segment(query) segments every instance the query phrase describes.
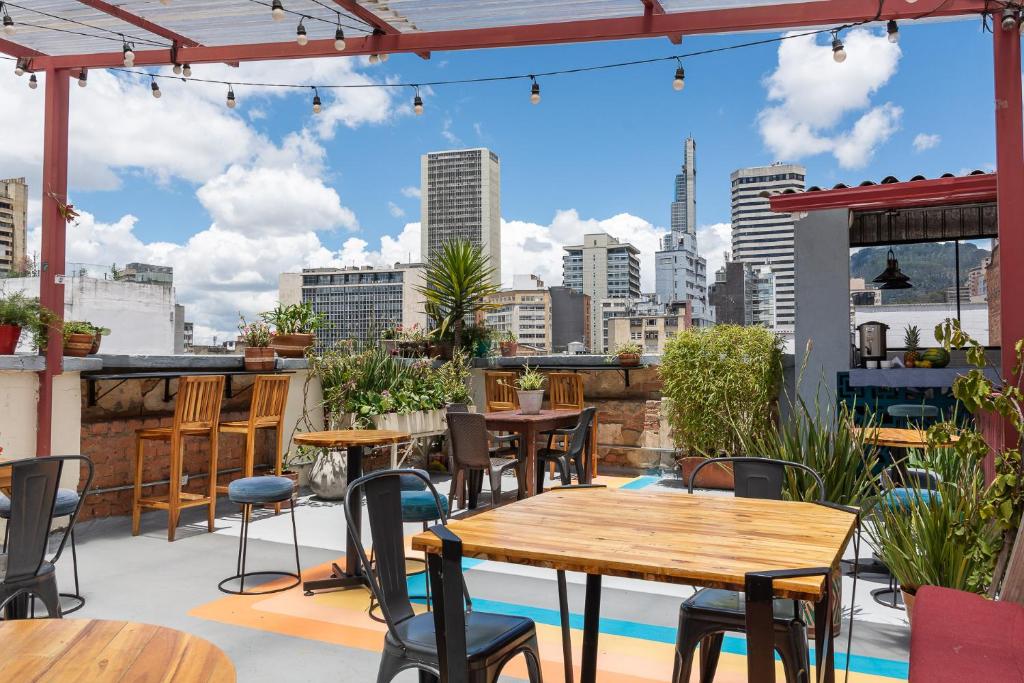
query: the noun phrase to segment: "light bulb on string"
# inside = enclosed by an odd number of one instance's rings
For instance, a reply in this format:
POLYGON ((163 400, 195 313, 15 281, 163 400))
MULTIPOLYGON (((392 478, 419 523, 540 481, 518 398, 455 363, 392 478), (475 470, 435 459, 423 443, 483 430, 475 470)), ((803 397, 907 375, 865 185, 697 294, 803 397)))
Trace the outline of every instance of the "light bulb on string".
POLYGON ((83 88, 87 86, 87 82, 88 74, 87 70, 83 68, 80 72, 79 76, 77 81, 79 86, 83 88))
POLYGON ((4 3, 0 2, 0 9, 3 13, 2 24, 4 33, 8 35, 14 35, 17 29, 14 21, 9 14, 4 3))
POLYGON ((183 69, 181 64, 177 63, 176 62, 173 66, 172 70, 175 75, 181 75, 183 69))
POLYGON ((833 53, 833 58, 836 63, 842 63, 846 60, 847 56, 844 46, 839 37, 839 31, 833 31, 832 49, 833 53))
POLYGON ((680 60, 677 57, 678 66, 675 72, 675 75, 672 84, 673 89, 676 91, 682 91, 685 86, 685 71, 680 60))
POLYGON ((227 93, 226 102, 226 106, 230 109, 234 109, 237 105, 235 94, 231 85, 229 83, 227 93))
POLYGON ((26 67, 25 60, 22 58, 18 58, 16 61, 15 71, 15 75, 20 77, 25 73, 26 67))
POLYGON ((1018 20, 1018 14, 1013 8, 1008 6, 1002 10, 1001 28, 1005 31, 1010 31, 1017 28, 1018 20))
POLYGON ((314 114, 320 114, 322 110, 322 103, 320 98, 316 87, 313 87, 314 95, 312 103, 312 110, 314 114))
POLYGON ((187 78, 191 77, 192 71, 190 65, 186 63, 183 66, 182 71, 182 75, 187 78))
POLYGON ((303 22, 304 16, 300 21, 297 27, 296 32, 296 41, 300 46, 304 46, 308 44, 308 38, 307 31, 303 22))
POLYGON ((535 105, 539 104, 541 100, 540 89, 539 83, 536 81, 535 77, 531 75, 530 78, 532 82, 530 100, 531 104, 535 105))
POLYGON ((128 68, 132 68, 134 65, 135 55, 133 47, 131 44, 126 41, 123 44, 123 65, 128 68))
POLYGON ((281 0, 272 0, 271 9, 272 17, 274 21, 279 21, 285 18, 285 13, 283 5, 281 0))
POLYGON ((335 35, 334 46, 335 50, 340 52, 344 50, 346 46, 346 43, 343 30, 339 23, 336 29, 335 35))
POLYGON ((368 56, 368 63, 372 65, 377 64, 380 60, 379 54, 373 53, 368 56))
POLYGON ((899 27, 896 21, 891 19, 887 23, 887 33, 888 41, 893 44, 898 43, 899 39, 899 27))
POLYGON ((162 94, 160 90, 159 86, 155 78, 151 76, 151 93, 154 98, 159 99, 162 94))
POLYGON ((33 73, 30 77, 28 83, 28 87, 33 90, 38 87, 38 83, 37 76, 33 73))
POLYGON ((378 57, 381 63, 388 61, 389 57, 389 53, 383 52, 385 53, 380 53, 378 57))
POLYGON ((423 103, 418 86, 414 86, 415 88, 415 94, 413 104, 414 113, 417 115, 422 115, 424 108, 423 103))

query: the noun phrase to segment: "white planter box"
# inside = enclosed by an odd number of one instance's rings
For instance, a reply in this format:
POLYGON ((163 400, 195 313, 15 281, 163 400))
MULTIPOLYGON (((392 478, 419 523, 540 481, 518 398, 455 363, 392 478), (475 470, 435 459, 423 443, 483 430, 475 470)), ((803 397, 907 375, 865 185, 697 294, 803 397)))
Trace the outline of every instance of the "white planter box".
MULTIPOLYGON (((393 413, 376 416, 374 421, 378 429, 408 432, 411 436, 443 433, 446 427, 444 416, 446 412, 442 409, 430 411, 421 411, 403 414, 393 413)), ((355 414, 344 414, 338 420, 331 419, 332 428, 343 429, 351 428, 355 420, 355 414)))

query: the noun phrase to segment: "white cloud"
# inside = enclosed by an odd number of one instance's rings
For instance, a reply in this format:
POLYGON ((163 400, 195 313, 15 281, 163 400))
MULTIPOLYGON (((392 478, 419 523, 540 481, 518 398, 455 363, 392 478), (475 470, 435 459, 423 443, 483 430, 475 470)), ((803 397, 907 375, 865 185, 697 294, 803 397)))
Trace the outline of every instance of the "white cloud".
POLYGON ((937 134, 932 134, 918 133, 913 140, 913 147, 917 152, 921 152, 937 147, 941 141, 941 136, 937 134))
POLYGON ((399 206, 390 200, 388 203, 388 209, 391 216, 396 218, 400 218, 405 216, 405 211, 399 206))
POLYGON ((842 64, 834 62, 830 45, 819 43, 815 36, 794 37, 781 43, 778 52, 778 66, 765 80, 768 101, 772 103, 758 114, 758 123, 764 144, 779 158, 797 159, 831 151, 842 167, 855 168, 866 164, 878 146, 886 141, 898 127, 902 109, 890 103, 873 107, 846 130, 837 130, 849 114, 871 108, 871 97, 890 80, 896 72, 901 53, 898 44, 889 43, 884 34, 864 29, 855 29, 844 34, 843 39, 849 58, 842 64))
POLYGON ((725 253, 731 251, 731 223, 717 223, 698 227, 697 232, 698 251, 707 260, 707 277, 709 284, 713 281, 715 272, 725 263, 725 253))
POLYGON ((453 123, 451 117, 446 116, 443 121, 442 126, 441 135, 449 144, 456 145, 461 145, 462 143, 460 138, 451 130, 453 123))
POLYGON ((418 199, 421 198, 421 191, 419 187, 412 186, 408 186, 401 189, 401 194, 408 198, 414 198, 418 199))

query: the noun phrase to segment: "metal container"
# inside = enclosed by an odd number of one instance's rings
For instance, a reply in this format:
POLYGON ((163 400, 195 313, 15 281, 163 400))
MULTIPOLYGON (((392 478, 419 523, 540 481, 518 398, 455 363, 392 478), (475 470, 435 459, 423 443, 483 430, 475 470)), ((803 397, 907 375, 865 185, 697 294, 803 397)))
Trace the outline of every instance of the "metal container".
POLYGON ((875 321, 869 321, 857 326, 859 341, 860 358, 862 362, 871 361, 880 361, 887 359, 887 351, 886 334, 889 326, 883 323, 875 321))

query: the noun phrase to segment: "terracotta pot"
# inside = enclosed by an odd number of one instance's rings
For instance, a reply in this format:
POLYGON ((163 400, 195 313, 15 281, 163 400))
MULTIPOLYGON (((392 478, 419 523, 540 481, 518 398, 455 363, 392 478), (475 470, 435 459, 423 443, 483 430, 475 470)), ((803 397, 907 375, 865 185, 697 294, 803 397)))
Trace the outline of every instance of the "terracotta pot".
MULTIPOLYGON (((728 462, 728 458, 720 458, 721 462, 706 466, 699 471, 694 487, 708 489, 732 490, 735 486, 735 482, 732 467, 728 462)), ((694 471, 700 463, 704 462, 707 458, 696 456, 689 456, 678 459, 682 478, 684 483, 688 483, 694 471)))
POLYGON ((247 371, 267 371, 275 369, 275 349, 268 347, 247 347, 244 352, 244 366, 247 371))
POLYGON ((96 333, 91 349, 90 347, 89 355, 94 355, 98 353, 101 343, 102 339, 102 335, 98 332, 96 333))
POLYGON ((620 365, 626 367, 634 367, 639 365, 641 357, 640 354, 619 354, 617 358, 620 365))
POLYGON ((513 357, 517 355, 518 349, 518 342, 500 342, 500 352, 502 357, 513 357))
POLYGON ((86 333, 71 333, 65 340, 63 346, 63 355, 74 357, 84 357, 89 354, 95 340, 95 335, 86 333))
POLYGON ((916 589, 908 589, 901 586, 901 592, 909 625, 912 627, 912 616, 914 603, 916 596, 916 589))
POLYGON ((17 325, 4 324, 0 326, 0 355, 9 355, 14 354, 21 334, 21 327, 17 325))
POLYGON ((299 334, 278 334, 272 335, 270 346, 280 356, 286 358, 302 358, 305 354, 306 349, 310 348, 315 342, 315 336, 310 333, 301 333, 299 334))
POLYGON ((540 413, 543 402, 544 390, 517 390, 517 394, 519 402, 521 414, 528 415, 535 415, 540 413))

